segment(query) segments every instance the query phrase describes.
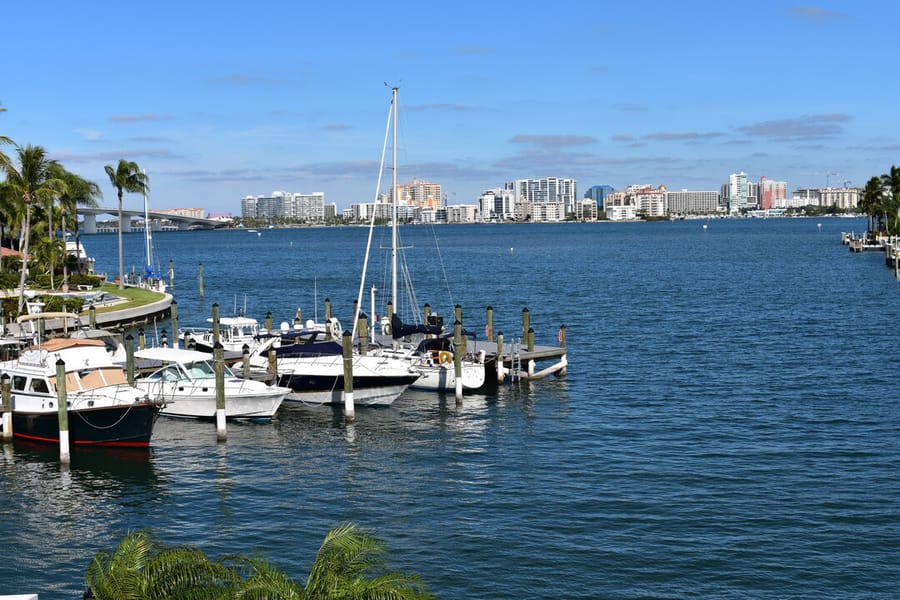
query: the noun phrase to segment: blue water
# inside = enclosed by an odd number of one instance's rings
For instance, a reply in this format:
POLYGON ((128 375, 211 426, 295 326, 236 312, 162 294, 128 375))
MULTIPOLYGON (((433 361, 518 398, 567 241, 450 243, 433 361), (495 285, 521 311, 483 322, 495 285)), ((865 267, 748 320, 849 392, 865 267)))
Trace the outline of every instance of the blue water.
MULTIPOLYGON (((673 223, 415 227, 402 230, 418 300, 447 315, 459 303, 469 330, 482 331, 488 304, 507 341, 521 335, 522 308, 528 308, 538 344, 554 344, 560 324, 568 327, 568 376, 466 396, 461 408, 450 398, 407 392, 390 409, 358 410, 355 425, 345 426, 340 412, 327 407, 286 406, 272 424, 229 424, 227 443, 217 444, 212 424, 160 419, 150 453, 96 454, 74 451, 71 471, 61 471, 55 451, 8 444, 0 457, 0 593, 38 592, 42 600, 80 597, 84 568, 97 550, 112 549, 126 531, 150 526, 164 542, 195 544, 210 555, 262 553, 300 582, 327 530, 352 520, 386 542, 392 567, 419 574, 440 598, 691 598, 695 597, 890 598, 900 589, 900 420, 894 382, 899 362, 894 328, 900 312, 900 286, 879 253, 852 254, 838 242, 841 230, 865 230, 862 219, 776 219, 673 223)), ((275 321, 291 320, 299 306, 306 318, 323 315, 327 296, 336 315, 349 324, 367 232, 364 228, 158 233, 153 243, 164 271, 172 259, 181 325, 202 325, 217 302, 224 317, 237 307, 260 320, 271 310, 275 321), (198 264, 203 263, 205 296, 198 297, 198 264)), ((83 238, 102 271, 117 271, 116 236, 98 235, 83 238)), ((126 265, 141 270, 143 238, 126 234, 126 265)), ((372 270, 380 270, 385 252, 377 251, 372 270)), ((168 323, 149 327, 151 337, 168 323)))

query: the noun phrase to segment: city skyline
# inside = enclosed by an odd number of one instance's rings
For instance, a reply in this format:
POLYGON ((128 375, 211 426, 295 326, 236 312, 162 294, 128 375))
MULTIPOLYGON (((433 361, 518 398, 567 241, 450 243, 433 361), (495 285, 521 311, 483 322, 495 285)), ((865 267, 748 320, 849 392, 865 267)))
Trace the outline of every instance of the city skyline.
MULTIPOLYGON (((637 1, 624 6, 563 1, 552 7, 520 2, 514 9, 463 1, 450 13, 443 7, 399 2, 389 11, 367 4, 340 7, 287 5, 264 1, 251 7, 225 2, 215 8, 162 2, 151 11, 133 5, 50 3, 39 19, 40 42, 35 41, 34 10, 18 3, 5 8, 8 49, 29 49, 6 68, 0 93, 0 134, 18 143, 40 145, 68 169, 101 185, 104 206, 116 201, 102 167, 123 158, 137 162, 150 176, 153 208, 204 206, 211 212, 240 213, 241 198, 284 190, 323 194, 340 209, 373 200, 391 92, 385 83, 400 86, 400 180, 440 181, 449 204, 474 204, 481 192, 518 179, 557 177, 577 179, 580 193, 595 185, 665 184, 669 189, 716 190, 731 172, 788 181, 790 188, 860 185, 900 162, 900 129, 893 105, 900 85, 890 74, 899 46, 891 29, 900 8, 875 1, 804 4, 765 1, 746 6, 700 1, 681 6, 637 1)), ((140 195, 125 195, 126 207, 141 205, 140 195)))

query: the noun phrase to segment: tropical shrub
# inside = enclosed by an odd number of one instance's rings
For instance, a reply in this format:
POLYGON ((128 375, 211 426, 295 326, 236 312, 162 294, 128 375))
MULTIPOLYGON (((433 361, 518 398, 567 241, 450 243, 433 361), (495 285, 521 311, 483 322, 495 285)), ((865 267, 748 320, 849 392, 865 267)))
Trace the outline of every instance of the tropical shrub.
POLYGON ((156 541, 149 530, 129 532, 113 552, 100 551, 90 562, 85 575, 86 591, 83 597, 101 600, 161 600, 167 598, 182 598, 194 600, 255 599, 282 600, 365 600, 374 599, 423 600, 433 598, 415 576, 389 571, 383 561, 385 551, 382 543, 352 524, 344 524, 328 533, 315 558, 308 576, 302 584, 295 582, 262 558, 250 558, 234 555, 211 561, 202 551, 189 546, 168 547, 156 541))

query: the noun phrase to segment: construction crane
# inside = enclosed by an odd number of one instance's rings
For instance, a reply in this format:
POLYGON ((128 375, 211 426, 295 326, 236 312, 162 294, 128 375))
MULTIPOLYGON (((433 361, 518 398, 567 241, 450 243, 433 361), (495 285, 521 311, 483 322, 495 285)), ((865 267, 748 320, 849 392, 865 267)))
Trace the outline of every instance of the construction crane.
POLYGON ((838 176, 839 174, 838 172, 828 171, 825 172, 826 178, 826 189, 830 189, 830 176, 835 175, 833 176, 838 176))
POLYGON ((843 184, 844 188, 847 188, 852 182, 849 180, 843 180, 843 184))

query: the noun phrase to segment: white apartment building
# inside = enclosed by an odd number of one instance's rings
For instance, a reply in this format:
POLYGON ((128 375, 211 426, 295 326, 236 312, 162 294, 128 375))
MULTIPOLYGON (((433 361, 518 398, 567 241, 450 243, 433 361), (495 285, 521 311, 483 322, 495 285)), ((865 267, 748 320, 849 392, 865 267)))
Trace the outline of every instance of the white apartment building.
POLYGON ((684 189, 679 191, 665 193, 668 212, 671 215, 704 214, 716 213, 719 209, 720 199, 720 193, 717 191, 693 191, 684 189))
POLYGON ((666 216, 668 212, 666 200, 666 190, 665 186, 661 186, 657 189, 647 186, 636 190, 634 186, 630 186, 631 191, 625 194, 635 208, 636 213, 652 217, 659 217, 666 216))
POLYGON ((247 196, 241 200, 242 218, 267 220, 286 219, 296 221, 320 222, 325 220, 325 194, 321 192, 309 194, 276 191, 266 196, 247 196))
POLYGON ((479 212, 479 217, 482 222, 511 220, 515 218, 515 201, 514 190, 506 188, 496 188, 483 191, 478 200, 479 212))
POLYGON ((750 196, 749 181, 747 174, 743 172, 729 174, 728 203, 729 212, 734 213, 751 208, 749 200, 750 196))
POLYGON ((596 200, 588 198, 578 202, 576 206, 576 218, 580 221, 596 221, 598 217, 598 205, 596 200))
POLYGON ((607 205, 605 210, 607 218, 612 221, 618 221, 635 220, 636 216, 635 205, 626 204, 622 205, 607 205))
POLYGON ((478 212, 479 212, 478 205, 455 205, 446 207, 446 217, 448 223, 476 223, 478 212))
POLYGON ((855 188, 849 187, 847 188, 828 188, 819 190, 821 206, 833 206, 844 210, 853 209, 857 209, 862 192, 862 188, 855 188))
MULTIPOLYGON (((532 205, 551 204, 562 204, 562 218, 569 214, 574 214, 576 210, 576 203, 578 199, 576 181, 571 179, 552 177, 538 179, 521 179, 505 185, 505 189, 511 189, 517 201, 523 199, 532 205)), ((529 211, 529 214, 544 213, 548 211, 541 210, 539 211, 529 211)), ((554 212, 555 208, 549 211, 554 212)))

